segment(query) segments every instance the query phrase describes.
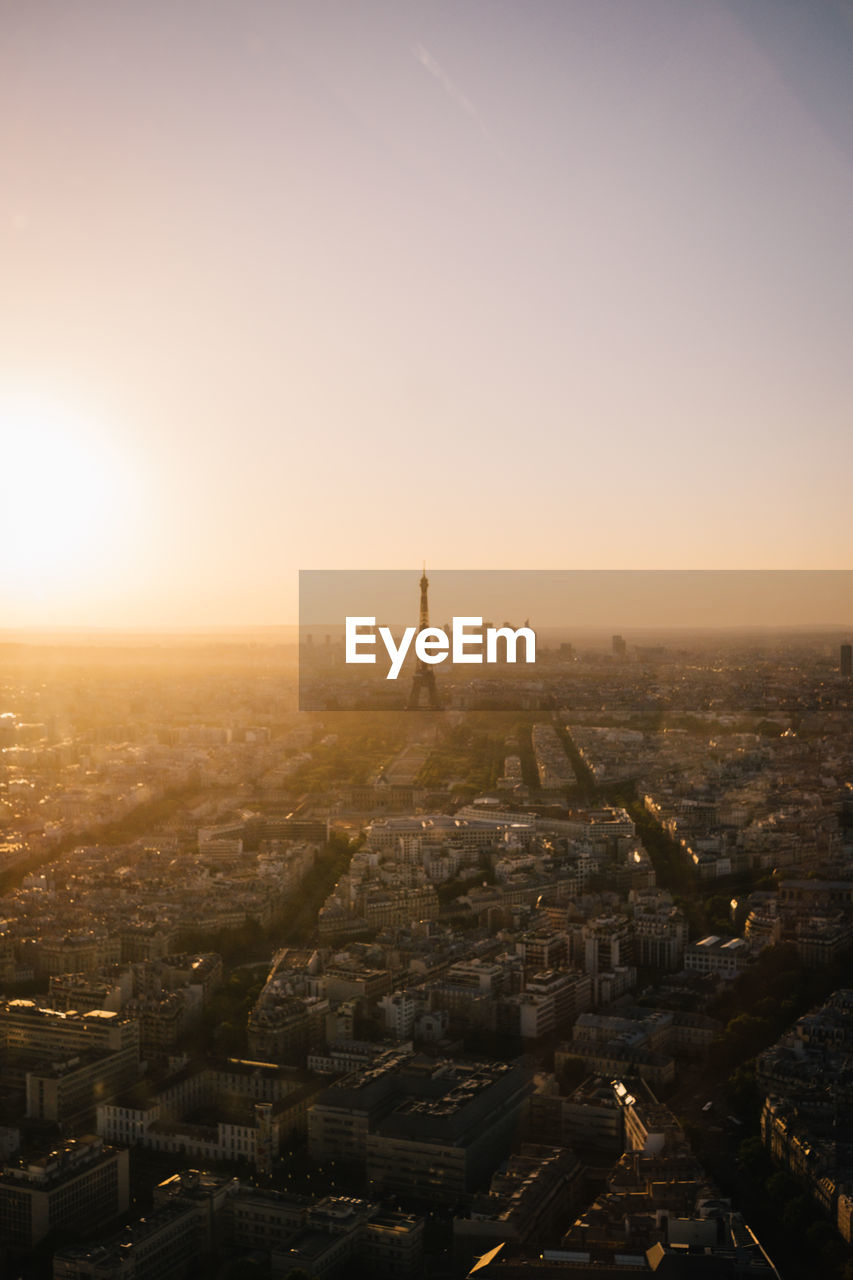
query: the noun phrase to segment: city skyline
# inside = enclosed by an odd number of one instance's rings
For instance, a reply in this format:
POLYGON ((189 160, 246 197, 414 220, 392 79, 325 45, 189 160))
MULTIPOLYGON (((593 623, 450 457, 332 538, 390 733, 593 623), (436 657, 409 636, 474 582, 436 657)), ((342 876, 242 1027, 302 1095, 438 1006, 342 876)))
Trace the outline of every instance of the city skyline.
POLYGON ((5 168, 0 244, 5 306, 0 317, 0 417, 6 480, 0 530, 0 626, 110 628, 275 625, 295 621, 299 568, 436 566, 520 569, 845 569, 848 367, 853 295, 850 257, 853 7, 726 0, 516 4, 330 3, 111 6, 91 0, 77 5, 6 6, 0 67, 5 168))

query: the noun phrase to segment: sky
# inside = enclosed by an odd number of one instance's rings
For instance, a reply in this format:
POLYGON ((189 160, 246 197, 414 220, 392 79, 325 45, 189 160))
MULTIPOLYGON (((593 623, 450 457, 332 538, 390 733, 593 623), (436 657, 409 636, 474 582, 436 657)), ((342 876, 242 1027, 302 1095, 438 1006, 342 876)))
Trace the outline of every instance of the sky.
POLYGON ((299 569, 506 569, 841 569, 848 568, 853 307, 853 0, 252 0, 0 0, 0 626, 181 627, 295 622, 299 569))

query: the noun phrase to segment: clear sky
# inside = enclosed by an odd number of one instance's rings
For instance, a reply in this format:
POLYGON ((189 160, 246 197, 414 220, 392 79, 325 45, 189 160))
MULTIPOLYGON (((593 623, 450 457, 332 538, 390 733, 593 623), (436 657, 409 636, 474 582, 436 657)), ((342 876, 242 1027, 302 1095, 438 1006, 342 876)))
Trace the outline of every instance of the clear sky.
POLYGON ((853 4, 844 0, 85 0, 0 0, 0 626, 269 624, 294 621, 300 568, 502 568, 849 568, 851 353, 853 349, 853 4))

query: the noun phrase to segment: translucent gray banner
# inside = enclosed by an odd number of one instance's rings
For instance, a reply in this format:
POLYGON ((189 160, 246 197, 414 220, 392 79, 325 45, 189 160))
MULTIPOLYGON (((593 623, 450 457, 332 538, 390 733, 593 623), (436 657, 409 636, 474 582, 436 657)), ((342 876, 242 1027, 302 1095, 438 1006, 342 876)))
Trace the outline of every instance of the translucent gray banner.
POLYGON ((853 635, 853 571, 552 571, 486 570, 371 571, 318 570, 300 572, 300 705, 301 709, 530 710, 557 705, 577 672, 623 666, 635 669, 639 685, 656 666, 698 658, 708 661, 716 649, 742 648, 745 658, 805 641, 825 648, 828 662, 853 635))

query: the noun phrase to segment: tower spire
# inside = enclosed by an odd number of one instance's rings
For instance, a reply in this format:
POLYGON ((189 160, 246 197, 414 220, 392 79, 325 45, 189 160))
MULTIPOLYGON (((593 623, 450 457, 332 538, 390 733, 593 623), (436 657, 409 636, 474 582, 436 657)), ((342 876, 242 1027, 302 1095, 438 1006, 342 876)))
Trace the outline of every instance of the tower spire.
MULTIPOLYGON (((426 692, 430 710, 441 710, 441 705, 436 685, 435 674, 432 666, 417 658, 407 710, 419 710, 421 692, 426 692)), ((419 631, 429 627, 429 616, 428 593, 429 583, 424 560, 420 588, 419 631)))
POLYGON ((428 588, 429 586, 429 581, 426 574, 426 567, 424 562, 422 576, 420 580, 420 600, 419 623, 419 629, 423 629, 429 626, 428 588))

